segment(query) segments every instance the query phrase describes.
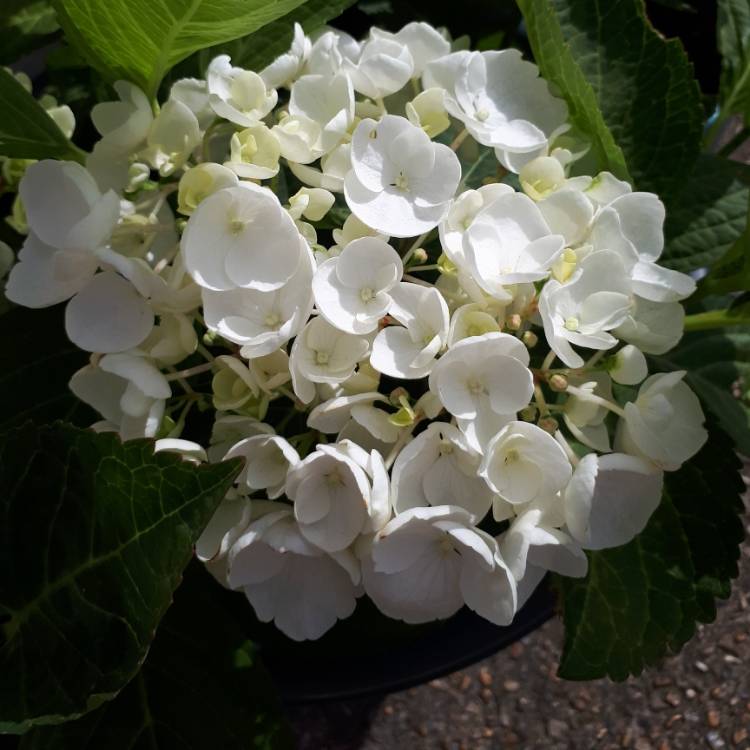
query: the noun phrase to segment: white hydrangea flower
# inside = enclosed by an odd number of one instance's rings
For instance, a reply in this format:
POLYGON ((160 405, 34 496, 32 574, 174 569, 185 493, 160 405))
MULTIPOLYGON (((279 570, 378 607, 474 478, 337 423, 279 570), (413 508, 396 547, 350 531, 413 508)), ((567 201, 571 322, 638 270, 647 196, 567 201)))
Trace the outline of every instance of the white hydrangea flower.
POLYGON ((128 280, 110 270, 96 275, 69 301, 65 313, 65 329, 69 339, 85 352, 114 353, 130 349, 142 343, 151 332, 154 322, 154 311, 128 280))
POLYGON ((565 238, 561 235, 552 233, 541 212, 529 197, 516 193, 510 193, 497 197, 475 217, 463 236, 463 254, 475 280, 487 293, 500 299, 510 299, 506 287, 514 284, 538 281, 547 276, 552 265, 564 250, 565 238))
POLYGON ((465 604, 481 616, 498 625, 508 625, 516 612, 517 597, 515 582, 500 554, 495 539, 473 526, 473 516, 463 509, 449 505, 426 508, 414 508, 397 515, 375 536, 370 555, 363 560, 362 574, 365 591, 385 615, 411 623, 419 623, 450 617, 465 604))
POLYGON ((223 460, 229 449, 243 439, 257 435, 272 435, 276 433, 271 426, 252 417, 218 412, 213 425, 207 453, 210 461, 214 463, 223 460))
POLYGON ((286 493, 294 503, 294 514, 304 538, 327 552, 337 552, 348 548, 360 534, 377 532, 390 518, 390 492, 388 475, 382 458, 376 450, 368 453, 354 443, 346 440, 339 443, 317 446, 316 450, 291 468, 287 478, 286 493))
POLYGON ((290 356, 290 366, 295 394, 305 403, 309 403, 315 396, 314 383, 338 384, 343 382, 353 374, 357 365, 368 353, 370 346, 366 338, 342 332, 320 317, 312 318, 295 339, 290 356))
POLYGON ((244 358, 253 359, 273 352, 297 335, 307 321, 313 309, 313 298, 311 284, 315 267, 311 249, 300 239, 300 263, 293 275, 281 288, 271 291, 261 291, 253 289, 235 289, 224 291, 202 290, 204 317, 208 328, 242 347, 241 353, 244 358))
POLYGON ((590 397, 603 398, 609 401, 613 401, 610 376, 606 373, 594 371, 577 376, 571 373, 567 379, 576 389, 576 393, 569 393, 562 414, 565 424, 575 438, 585 445, 601 452, 609 452, 610 448, 609 432, 605 420, 610 411, 590 397))
POLYGON ((206 130, 215 119, 216 115, 210 105, 209 98, 208 84, 205 80, 190 78, 183 78, 175 82, 170 89, 169 99, 180 102, 189 108, 196 117, 201 130, 206 130))
POLYGON ((177 100, 170 99, 164 105, 152 123, 147 136, 147 148, 144 157, 162 176, 168 176, 184 166, 195 148, 201 143, 202 136, 197 118, 188 106, 177 100))
POLYGON ((639 296, 654 302, 667 303, 684 299, 695 291, 695 281, 688 275, 660 266, 656 262, 661 255, 664 245, 663 225, 666 209, 654 193, 630 192, 615 199, 599 211, 592 227, 590 241, 595 249, 606 249, 618 252, 631 278, 633 292, 639 296))
POLYGON ((619 350, 613 357, 608 369, 609 374, 615 382, 626 385, 636 385, 644 380, 648 374, 648 367, 646 359, 642 352, 635 346, 628 344, 619 350))
POLYGON ((264 123, 258 123, 232 135, 230 142, 230 159, 223 164, 230 169, 241 178, 260 180, 268 179, 278 174, 281 149, 278 140, 272 131, 264 123))
POLYGON ((621 324, 611 331, 614 335, 636 346, 645 353, 658 355, 663 354, 676 346, 683 334, 685 313, 684 308, 680 303, 656 303, 634 295, 631 309, 621 324))
POLYGON ((495 147, 501 153, 532 153, 545 148, 553 132, 565 122, 568 109, 563 100, 552 96, 547 83, 539 77, 537 66, 523 59, 519 50, 508 49, 500 51, 474 52, 462 51, 456 52, 429 63, 423 77, 425 88, 437 86, 447 90, 446 106, 452 115, 462 121, 476 141, 485 145, 495 147))
POLYGON ((484 477, 491 489, 512 504, 519 504, 547 498, 554 495, 566 486, 572 476, 572 467, 563 449, 551 435, 535 425, 526 422, 512 421, 493 437, 487 446, 484 457, 479 469, 479 474, 484 477))
POLYGON ((562 284, 553 278, 546 283, 539 298, 539 311, 542 317, 546 337, 550 346, 561 360, 569 367, 577 368, 583 366, 585 360, 573 350, 571 344, 593 349, 608 349, 617 345, 617 340, 610 332, 624 322, 631 308, 630 283, 618 253, 603 250, 588 255, 580 264, 577 271, 568 283, 562 284))
POLYGON ((125 154, 129 154, 136 151, 144 145, 153 120, 153 111, 147 96, 136 86, 125 81, 118 81, 113 84, 120 101, 98 103, 92 108, 91 117, 93 124, 102 137, 101 143, 107 150, 125 154))
MULTIPOLYGON (((412 57, 414 65, 412 76, 416 78, 422 75, 427 65, 431 62, 449 54, 451 49, 450 42, 442 34, 429 24, 424 22, 410 22, 392 36, 408 49, 412 57)), ((381 31, 381 36, 390 36, 381 31)))
POLYGON ((202 288, 220 291, 242 288, 268 292, 281 288, 294 274, 302 258, 299 233, 288 213, 284 211, 276 195, 267 189, 248 182, 243 182, 235 187, 222 189, 210 195, 201 202, 190 217, 182 237, 181 245, 187 271, 202 288))
POLYGON ((277 435, 265 435, 261 434, 243 439, 229 449, 224 458, 226 460, 237 457, 245 458, 245 466, 235 481, 239 488, 252 493, 258 490, 266 490, 267 496, 271 499, 277 498, 284 493, 288 472, 300 462, 299 454, 286 439, 277 435))
POLYGON ((399 322, 402 326, 387 326, 379 332, 373 343, 370 364, 379 372, 392 377, 408 379, 418 379, 429 375, 433 368, 437 355, 446 345, 449 327, 449 311, 444 299, 437 289, 401 281, 390 290, 391 303, 388 309, 388 315, 399 322))
POLYGON ((404 42, 385 32, 373 28, 368 39, 361 46, 356 61, 344 56, 342 60, 343 70, 351 80, 356 91, 372 99, 380 99, 401 89, 414 76, 415 66, 411 52, 404 42))
POLYGON ((570 533, 584 548, 593 550, 619 546, 627 543, 643 530, 661 501, 663 484, 663 472, 651 463, 639 457, 617 453, 601 456, 592 453, 584 456, 578 464, 571 480, 564 493, 565 522, 570 533))
POLYGON ((166 313, 159 316, 159 322, 155 325, 147 338, 139 345, 139 349, 162 366, 174 365, 182 361, 195 352, 198 342, 196 332, 191 318, 182 313, 166 313))
POLYGON ((424 130, 429 137, 433 138, 447 130, 450 126, 451 122, 444 105, 445 90, 437 88, 431 88, 421 92, 412 100, 405 105, 405 114, 411 123, 424 130))
POLYGON ((462 433, 453 425, 442 422, 433 422, 400 452, 393 466, 392 479, 392 494, 394 510, 399 514, 411 508, 445 505, 455 505, 466 510, 479 522, 491 507, 494 494, 477 472, 482 456, 469 445, 462 433))
POLYGON ((386 114, 379 122, 365 118, 357 127, 352 138, 352 168, 345 178, 345 195, 348 206, 357 217, 372 228, 395 237, 405 237, 418 235, 435 227, 445 216, 460 179, 461 170, 459 161, 454 152, 443 144, 433 143, 423 130, 412 125, 406 118, 386 114))
POLYGON ((523 580, 528 565, 539 567, 569 577, 585 577, 588 567, 587 557, 577 542, 568 533, 548 524, 544 508, 532 507, 520 513, 513 521, 507 531, 502 534, 499 541, 500 551, 517 581, 523 580))
POLYGON ((210 195, 224 188, 235 187, 239 184, 237 174, 226 166, 210 162, 204 162, 188 169, 181 176, 178 189, 178 211, 186 216, 190 216, 200 204, 204 200, 210 195))
POLYGON ((334 29, 326 29, 313 41, 311 50, 307 61, 306 72, 330 77, 341 71, 344 66, 344 59, 354 64, 359 57, 361 48, 359 43, 347 33, 334 29))
POLYGON ((439 235, 442 248, 449 260, 460 269, 468 270, 469 266, 464 254, 463 245, 463 240, 465 233, 482 210, 502 196, 513 194, 513 187, 501 183, 494 183, 480 187, 476 190, 470 189, 464 191, 452 201, 448 212, 439 226, 439 235))
POLYGON ((250 127, 264 118, 276 105, 278 95, 274 88, 269 89, 261 76, 254 72, 232 66, 229 55, 219 55, 210 62, 206 74, 209 96, 209 104, 217 115, 241 127, 250 127))
POLYGON ((471 337, 458 342, 437 362, 430 375, 429 389, 438 395, 442 404, 460 422, 481 419, 492 413, 507 418, 526 406, 533 393, 533 376, 528 368, 529 354, 523 343, 513 336, 503 333, 488 333, 481 336, 471 337))
POLYGON ((322 188, 334 192, 340 193, 344 191, 344 178, 351 168, 351 143, 342 143, 326 154, 321 157, 319 169, 307 164, 302 164, 292 161, 288 163, 291 172, 302 182, 314 188, 322 188))
POLYGON ((346 136, 354 120, 354 94, 350 79, 341 73, 330 77, 319 75, 306 75, 296 81, 292 86, 288 110, 289 118, 273 128, 273 132, 279 140, 282 155, 291 161, 307 165, 333 150, 346 136))
POLYGON ((171 389, 163 374, 147 358, 131 354, 110 354, 101 358, 97 366, 89 365, 76 372, 72 377, 69 386, 74 394, 101 414, 125 440, 140 437, 153 437, 158 431, 164 412, 165 402, 171 395, 171 389))
POLYGON ((277 89, 283 87, 288 87, 301 75, 311 51, 312 45, 310 40, 306 35, 301 25, 295 22, 294 26, 292 43, 288 51, 276 58, 259 73, 269 89, 277 89))
POLYGON ((392 303, 390 292, 402 276, 403 268, 401 258, 391 246, 384 241, 375 237, 365 237, 353 241, 346 246, 338 257, 333 257, 319 266, 315 274, 312 285, 317 308, 327 321, 344 332, 361 335, 376 331, 379 320, 385 315, 392 303))
POLYGON ((350 616, 356 607, 356 587, 360 579, 359 566, 351 553, 328 554, 305 540, 288 506, 276 503, 276 508, 250 524, 231 546, 227 553, 228 583, 231 588, 242 589, 254 609, 259 620, 274 623, 286 636, 298 641, 319 638, 339 620, 350 616))
POLYGON ((625 414, 618 424, 615 446, 620 451, 647 458, 666 471, 677 470, 686 461, 698 452, 709 436, 703 425, 705 419, 699 400, 683 381, 687 371, 676 371, 669 373, 652 375, 644 381, 639 390, 636 400, 625 405, 625 414))

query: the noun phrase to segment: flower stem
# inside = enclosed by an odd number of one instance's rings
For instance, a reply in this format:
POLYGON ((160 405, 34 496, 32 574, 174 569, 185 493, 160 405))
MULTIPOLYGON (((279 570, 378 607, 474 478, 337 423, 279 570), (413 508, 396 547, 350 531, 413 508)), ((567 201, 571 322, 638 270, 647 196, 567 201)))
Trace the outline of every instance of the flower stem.
POLYGON ((621 417, 625 417, 625 410, 618 405, 604 398, 597 396, 582 389, 568 384, 567 392, 589 402, 594 403, 611 411, 621 417))
POLYGON ((746 305, 741 305, 735 310, 730 309, 714 310, 702 313, 687 315, 684 322, 684 331, 690 331, 706 330, 746 324, 750 323, 750 306, 746 305))
POLYGON ((469 132, 465 127, 454 139, 450 145, 450 148, 455 151, 460 147, 463 142, 469 135, 469 132))
POLYGON ((168 381, 184 379, 199 374, 210 371, 214 366, 213 362, 207 362, 207 363, 183 370, 169 373, 165 376, 168 381))

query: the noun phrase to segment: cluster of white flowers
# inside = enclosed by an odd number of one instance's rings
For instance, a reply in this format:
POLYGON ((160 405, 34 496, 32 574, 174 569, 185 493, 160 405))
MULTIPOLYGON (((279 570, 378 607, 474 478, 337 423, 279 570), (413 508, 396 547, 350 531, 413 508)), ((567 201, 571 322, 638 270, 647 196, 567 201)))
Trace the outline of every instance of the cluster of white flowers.
POLYGON ((158 450, 178 451, 194 462, 243 456, 245 467, 198 543, 197 553, 223 585, 243 591, 258 615, 295 639, 315 639, 352 612, 364 593, 387 615, 413 624, 448 617, 464 605, 496 624, 507 625, 548 569, 569 576, 585 576, 588 550, 623 545, 641 531, 661 499, 663 472, 677 470, 707 440, 700 406, 679 372, 649 375, 645 354, 663 354, 679 341, 692 278, 657 265, 663 246, 664 205, 610 174, 580 175, 586 144, 569 128, 567 107, 518 51, 453 51, 449 39, 425 23, 410 23, 396 34, 375 29, 361 42, 330 28, 309 39, 298 26, 290 50, 260 72, 244 70, 223 54, 212 61, 203 80, 180 79, 160 108, 129 82, 116 85, 119 101, 97 104, 91 115, 101 137, 85 165, 47 160, 29 165, 19 187, 29 235, 8 280, 7 297, 33 308, 66 301, 67 336, 92 358, 70 381, 72 391, 102 414, 99 430, 117 430, 123 438, 156 437, 158 450), (205 448, 187 439, 192 410, 215 410, 212 433, 205 448), (478 159, 493 167, 476 190, 465 183, 478 159))

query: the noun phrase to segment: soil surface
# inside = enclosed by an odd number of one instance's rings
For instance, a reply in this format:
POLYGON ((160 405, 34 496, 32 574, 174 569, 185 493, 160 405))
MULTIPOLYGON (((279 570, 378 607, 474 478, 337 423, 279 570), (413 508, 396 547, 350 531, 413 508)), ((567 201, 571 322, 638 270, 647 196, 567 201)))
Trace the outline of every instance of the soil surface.
MULTIPOLYGON (((558 680, 555 675, 562 642, 562 623, 556 618, 504 651, 472 667, 410 690, 376 698, 292 708, 290 714, 300 750, 485 750, 515 749, 573 750, 629 748, 636 750, 750 749, 750 547, 746 541, 742 548, 741 572, 729 600, 718 603, 718 620, 701 628, 682 652, 643 674, 618 685, 607 680, 575 683, 558 680)), ((746 531, 750 534, 750 515, 745 514, 746 531)))

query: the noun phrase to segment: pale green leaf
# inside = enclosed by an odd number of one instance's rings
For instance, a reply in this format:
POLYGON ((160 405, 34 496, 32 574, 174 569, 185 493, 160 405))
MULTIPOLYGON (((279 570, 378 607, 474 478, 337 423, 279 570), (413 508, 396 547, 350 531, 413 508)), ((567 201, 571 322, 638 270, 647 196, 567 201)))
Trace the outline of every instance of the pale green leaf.
POLYGON ((198 50, 233 40, 251 33, 302 5, 305 0, 56 0, 62 25, 70 41, 76 44, 92 65, 113 80, 120 79, 128 80, 142 87, 148 95, 153 97, 164 75, 176 64, 198 50))

